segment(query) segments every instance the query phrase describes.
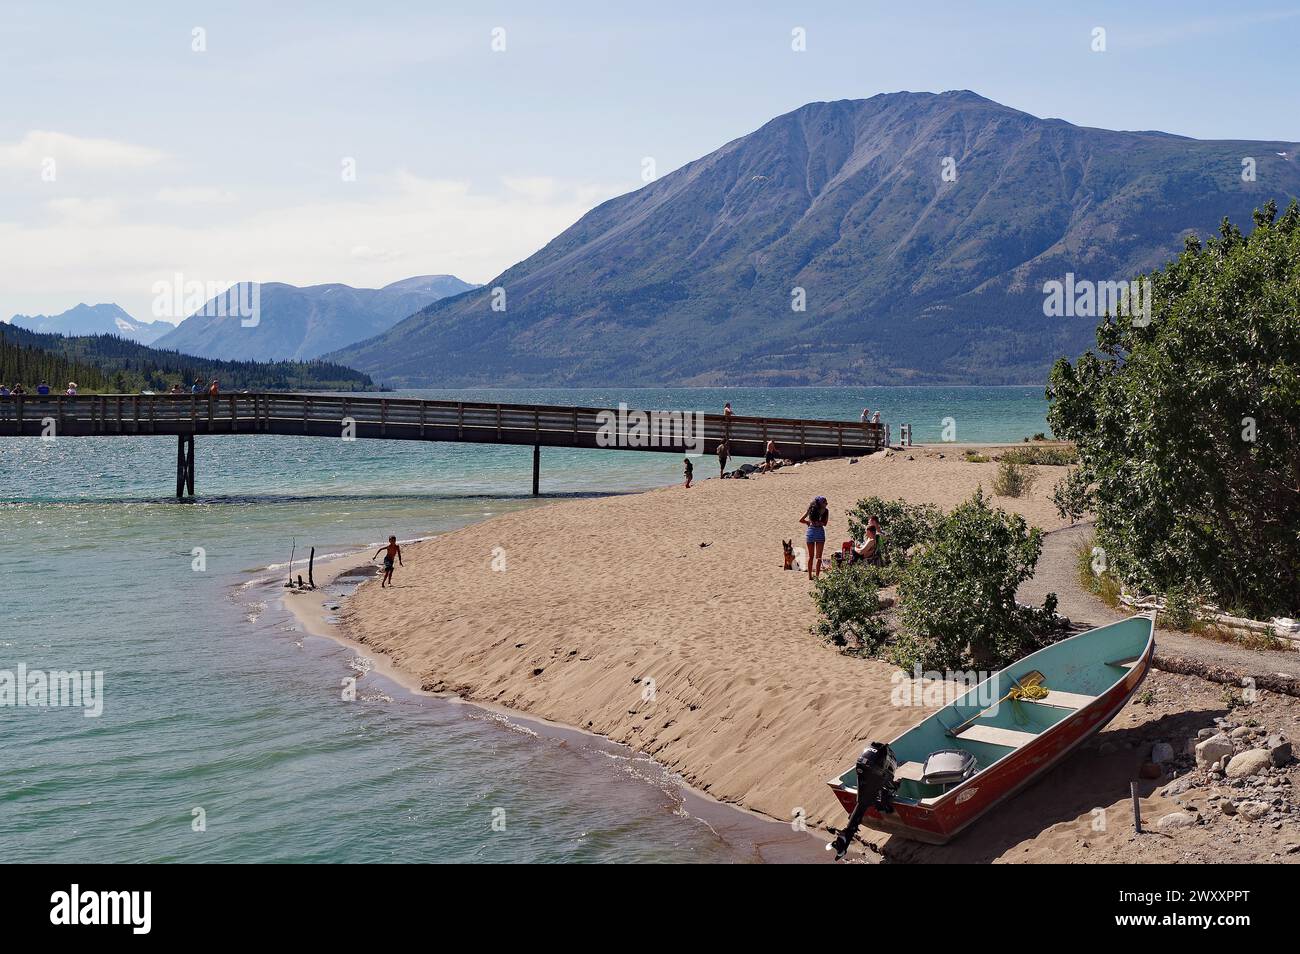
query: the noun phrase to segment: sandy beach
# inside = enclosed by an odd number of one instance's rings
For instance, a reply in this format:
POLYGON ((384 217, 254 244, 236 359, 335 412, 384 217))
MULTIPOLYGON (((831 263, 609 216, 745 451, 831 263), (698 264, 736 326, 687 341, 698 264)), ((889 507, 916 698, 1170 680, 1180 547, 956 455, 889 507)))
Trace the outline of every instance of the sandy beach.
MULTIPOLYGON (((867 494, 954 507, 982 485, 989 492, 997 464, 968 462, 950 450, 917 447, 862 459, 814 462, 745 481, 709 480, 625 496, 565 501, 496 518, 410 546, 391 590, 366 581, 343 607, 348 636, 381 654, 422 687, 583 729, 645 752, 712 797, 788 822, 801 813, 811 830, 841 825, 844 815, 824 782, 844 769, 867 741, 890 738, 931 711, 890 704, 896 669, 885 663, 844 656, 809 632, 816 615, 805 575, 782 570, 781 539, 803 540, 798 519, 811 496, 826 495, 832 507, 827 552, 848 536, 845 511, 867 494)), ((1150 703, 1130 705, 1100 738, 1115 740, 1104 756, 1095 742, 946 849, 930 849, 867 832, 880 854, 901 860, 1059 861, 1182 860, 1188 849, 1170 842, 1134 844, 1130 824, 1096 831, 1095 808, 1122 819, 1142 741, 1169 733, 1174 714, 1150 703)), ((1192 731, 1223 710, 1220 686, 1156 672, 1148 681, 1156 700, 1177 700, 1192 731)), ((1047 530, 1062 526, 1048 495, 1063 469, 1041 467, 1031 496, 995 502, 1047 530)), ((1165 809, 1150 783, 1151 812, 1165 809)), ((1279 718, 1290 718, 1295 706, 1279 706, 1279 718)), ((1294 825, 1277 837, 1298 840, 1294 825)))

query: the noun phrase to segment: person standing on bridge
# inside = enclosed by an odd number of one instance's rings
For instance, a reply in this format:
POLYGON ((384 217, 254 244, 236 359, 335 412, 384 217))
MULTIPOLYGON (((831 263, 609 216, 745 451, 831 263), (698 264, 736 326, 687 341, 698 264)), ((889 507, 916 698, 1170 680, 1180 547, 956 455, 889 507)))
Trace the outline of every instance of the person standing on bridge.
POLYGON ((383 561, 384 572, 381 581, 381 588, 392 585, 392 577, 395 559, 399 565, 405 566, 402 562, 400 546, 396 543, 396 537, 390 535, 386 547, 380 547, 372 558, 373 561, 381 553, 385 553, 383 561))
POLYGON ((213 378, 208 389, 210 395, 217 396, 220 391, 220 387, 218 379, 213 378))

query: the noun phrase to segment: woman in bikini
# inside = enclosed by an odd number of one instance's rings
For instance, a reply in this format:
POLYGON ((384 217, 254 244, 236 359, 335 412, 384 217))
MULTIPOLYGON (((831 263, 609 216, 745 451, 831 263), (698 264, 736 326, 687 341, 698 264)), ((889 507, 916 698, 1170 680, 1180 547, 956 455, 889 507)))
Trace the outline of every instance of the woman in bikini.
POLYGON ((822 554, 825 541, 825 528, 829 520, 829 510, 826 498, 819 495, 811 502, 799 522, 807 527, 805 538, 807 553, 807 567, 810 580, 820 576, 822 554))

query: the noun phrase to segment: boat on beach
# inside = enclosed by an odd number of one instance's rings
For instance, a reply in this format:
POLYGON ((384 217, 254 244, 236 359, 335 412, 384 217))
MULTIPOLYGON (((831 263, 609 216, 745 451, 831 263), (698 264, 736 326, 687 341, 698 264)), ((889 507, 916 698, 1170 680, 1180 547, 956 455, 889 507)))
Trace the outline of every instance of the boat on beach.
POLYGON ((888 743, 872 742, 855 766, 828 782, 851 819, 835 841, 835 850, 842 855, 860 824, 927 843, 943 845, 1000 802, 1038 778, 1115 717, 1147 675, 1154 652, 1154 614, 1145 614, 1091 630, 1052 644, 1008 666, 888 743), (867 794, 859 810, 859 789, 867 794))

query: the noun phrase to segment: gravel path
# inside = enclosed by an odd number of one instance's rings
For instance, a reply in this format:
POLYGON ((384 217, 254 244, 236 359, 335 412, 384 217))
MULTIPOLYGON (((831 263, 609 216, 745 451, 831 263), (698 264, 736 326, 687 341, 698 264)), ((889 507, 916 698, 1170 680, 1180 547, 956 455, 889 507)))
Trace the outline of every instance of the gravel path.
MULTIPOLYGON (((1133 614, 1110 608, 1078 582, 1076 556, 1079 546, 1090 540, 1093 532, 1092 524, 1080 524, 1047 533, 1034 577, 1022 585, 1016 596, 1023 603, 1041 604, 1048 592, 1056 592, 1059 603, 1058 612, 1070 619, 1077 632, 1126 618, 1133 614)), ((1300 678, 1300 651, 1253 650, 1162 628, 1157 631, 1157 654, 1189 658, 1245 673, 1275 673, 1300 678)))

